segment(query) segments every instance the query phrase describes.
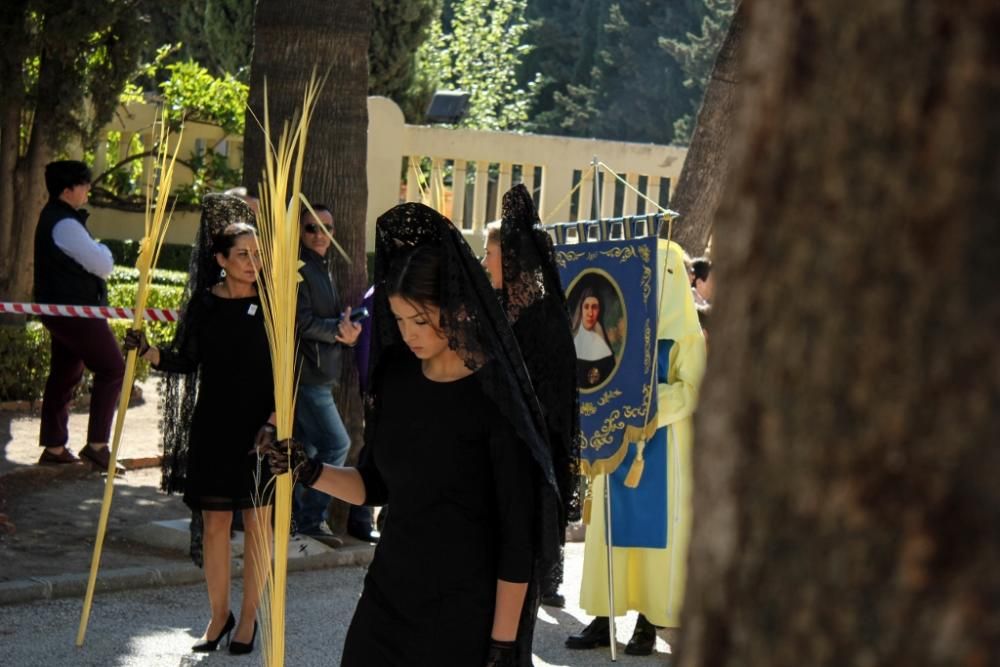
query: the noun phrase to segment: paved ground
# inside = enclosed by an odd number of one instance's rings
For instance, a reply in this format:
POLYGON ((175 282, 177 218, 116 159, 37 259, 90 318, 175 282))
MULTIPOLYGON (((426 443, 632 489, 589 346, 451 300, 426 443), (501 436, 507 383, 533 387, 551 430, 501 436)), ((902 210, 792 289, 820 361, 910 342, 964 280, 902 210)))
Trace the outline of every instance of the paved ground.
MULTIPOLYGON (((104 490, 104 476, 87 465, 38 466, 38 414, 0 412, 0 512, 6 513, 15 526, 15 533, 0 537, 0 582, 31 576, 48 576, 88 571, 104 490)), ((189 515, 178 497, 158 492, 159 469, 146 467, 117 477, 102 562, 104 568, 144 565, 154 566, 174 561, 177 556, 125 541, 124 532, 138 523, 181 517, 189 515)), ((118 458, 150 465, 159 454, 158 405, 155 380, 150 380, 143 387, 144 402, 129 409, 118 458)), ((85 441, 87 413, 74 411, 70 418, 70 447, 77 452, 85 441)))
MULTIPOLYGON (((17 531, 0 536, 0 663, 5 666, 66 665, 189 665, 239 660, 226 654, 194 656, 188 649, 203 629, 207 604, 200 572, 191 566, 182 549, 153 546, 135 531, 156 521, 184 518, 189 514, 179 499, 158 492, 159 468, 135 469, 116 481, 111 517, 101 563, 101 578, 84 649, 73 646, 104 488, 103 475, 84 466, 36 467, 38 415, 0 412, 0 511, 8 514, 17 531)), ((356 544, 350 548, 298 558, 289 577, 286 665, 337 665, 344 635, 360 590, 364 568, 349 565, 368 561, 370 548, 356 544)), ((611 661, 607 650, 571 652, 562 647, 565 636, 580 629, 590 619, 575 605, 582 562, 582 544, 568 545, 564 591, 570 603, 566 610, 542 609, 535 641, 537 665, 604 665, 611 661)), ((120 458, 147 465, 160 453, 155 379, 143 385, 145 402, 129 410, 120 458)), ((618 633, 621 664, 658 665, 669 664, 668 634, 661 633, 655 656, 637 659, 620 653, 636 622, 634 614, 620 622, 618 633)), ((72 448, 80 449, 86 428, 86 413, 73 413, 70 423, 72 448)), ((446 651, 448 629, 442 628, 442 649, 446 651)), ((253 665, 261 662, 259 649, 252 658, 253 665)))
MULTIPOLYGON (((247 660, 222 653, 198 656, 188 651, 204 627, 206 606, 204 588, 198 585, 121 592, 96 597, 85 647, 78 649, 73 645, 81 607, 80 599, 67 599, 0 607, 0 643, 3 647, 3 665, 18 666, 52 665, 145 667, 162 665, 229 664, 261 664, 259 649, 247 660)), ((297 667, 338 665, 342 643, 361 585, 363 570, 357 566, 294 574, 289 579, 286 625, 286 665, 297 667)), ((535 640, 535 664, 539 667, 552 665, 595 666, 611 664, 609 650, 569 651, 561 646, 567 634, 577 631, 588 618, 573 605, 564 610, 541 610, 535 640)), ((620 621, 618 664, 637 667, 669 664, 668 644, 659 638, 654 656, 639 658, 621 653, 635 623, 634 614, 620 621)), ((571 602, 576 596, 583 545, 571 545, 569 550, 566 591, 571 602)), ((447 667, 447 629, 442 628, 442 665, 447 667)))

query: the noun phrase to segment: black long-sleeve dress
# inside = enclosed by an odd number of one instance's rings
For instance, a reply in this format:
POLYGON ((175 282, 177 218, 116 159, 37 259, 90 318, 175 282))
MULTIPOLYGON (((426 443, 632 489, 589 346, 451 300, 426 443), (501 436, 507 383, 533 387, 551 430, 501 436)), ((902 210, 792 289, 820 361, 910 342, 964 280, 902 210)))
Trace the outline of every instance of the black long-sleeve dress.
POLYGON ((516 440, 513 430, 482 391, 475 374, 453 382, 435 382, 424 377, 420 361, 406 350, 382 365, 379 416, 371 446, 365 448, 359 470, 365 484, 367 505, 392 505, 345 642, 342 665, 372 667, 395 665, 484 665, 494 617, 497 580, 526 583, 532 575, 534 491, 532 462, 526 447, 516 440))
POLYGON ((226 299, 207 292, 193 296, 186 315, 187 334, 178 350, 161 349, 157 370, 178 373, 189 373, 199 369, 198 396, 191 423, 184 501, 193 510, 229 511, 271 504, 264 496, 264 487, 271 477, 267 466, 258 464, 257 457, 249 455, 257 432, 274 409, 273 379, 270 354, 259 297, 226 299))

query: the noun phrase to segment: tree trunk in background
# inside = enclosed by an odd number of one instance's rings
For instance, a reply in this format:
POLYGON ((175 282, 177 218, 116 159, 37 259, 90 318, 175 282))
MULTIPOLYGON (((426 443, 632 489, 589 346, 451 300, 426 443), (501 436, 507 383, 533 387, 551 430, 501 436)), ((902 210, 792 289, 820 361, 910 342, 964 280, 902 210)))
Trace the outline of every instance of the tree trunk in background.
MULTIPOLYGON (((673 230, 673 238, 694 257, 703 254, 707 246, 723 190, 723 177, 728 168, 735 108, 738 91, 738 57, 747 7, 742 3, 737 9, 724 42, 718 55, 697 119, 696 127, 682 170, 670 201, 670 208, 682 214, 673 230)), ((664 226, 662 233, 667 234, 664 226)))
MULTIPOLYGON (((368 43, 371 6, 367 0, 301 0, 292 5, 282 0, 259 0, 256 8, 254 48, 251 69, 250 108, 263 123, 263 85, 266 77, 274 141, 280 134, 281 124, 300 108, 305 87, 315 66, 319 77, 330 71, 311 122, 301 189, 310 202, 328 204, 334 216, 337 240, 352 259, 349 266, 339 254, 335 254, 335 279, 345 304, 358 305, 367 287, 365 237, 367 202, 366 160, 367 134, 368 43)), ((344 373, 335 400, 352 440, 352 453, 362 441, 362 413, 353 354, 344 353, 344 373)), ((264 164, 263 134, 257 121, 248 113, 246 123, 244 181, 251 193, 257 191, 264 164)), ((344 510, 341 506, 337 523, 342 523, 344 510)))
POLYGON ((679 663, 682 667, 803 667, 888 665, 987 666, 1000 656, 1000 363, 997 345, 1000 317, 997 271, 1000 260, 1000 40, 1000 7, 992 0, 946 3, 877 0, 866 4, 817 1, 759 0, 748 7, 741 59, 741 95, 733 137, 732 169, 717 218, 715 248, 718 291, 709 339, 712 357, 696 425, 694 527, 679 663))
MULTIPOLYGON (((34 234, 40 212, 47 198, 44 180, 44 166, 50 159, 50 151, 39 137, 44 134, 36 124, 33 128, 26 155, 18 155, 20 107, 12 104, 2 115, 0 130, 0 300, 19 301, 30 301, 33 284, 34 234)), ((0 316, 4 320, 21 321, 22 316, 0 316)))

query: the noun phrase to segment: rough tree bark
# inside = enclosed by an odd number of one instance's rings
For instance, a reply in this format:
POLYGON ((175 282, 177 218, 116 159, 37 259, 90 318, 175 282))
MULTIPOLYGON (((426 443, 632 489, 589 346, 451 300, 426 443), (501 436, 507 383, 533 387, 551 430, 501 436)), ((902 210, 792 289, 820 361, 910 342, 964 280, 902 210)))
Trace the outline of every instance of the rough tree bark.
MULTIPOLYGON (((259 0, 256 7, 254 48, 251 67, 250 108, 263 123, 263 84, 266 77, 273 137, 280 137, 280 124, 300 107, 306 84, 315 66, 320 77, 329 72, 310 126, 303 179, 303 191, 310 201, 329 205, 335 220, 336 238, 351 258, 350 266, 337 254, 335 276, 344 303, 357 306, 367 287, 365 232, 367 201, 366 161, 367 133, 368 44, 371 7, 367 0, 305 0, 295 3, 294 11, 283 0, 259 0)), ((362 414, 356 371, 352 355, 347 352, 340 386, 334 397, 354 445, 362 443, 362 414)), ((264 163, 263 135, 257 121, 248 113, 246 125, 244 179, 249 190, 256 191, 264 163)), ((337 528, 343 523, 344 509, 341 505, 336 515, 337 528)))
POLYGON ((719 292, 711 327, 711 363, 698 416, 695 467, 695 519, 679 664, 684 667, 799 667, 899 665, 982 666, 996 663, 1000 650, 1000 361, 997 346, 1000 312, 996 267, 1000 265, 1000 44, 1000 7, 992 0, 949 3, 876 0, 862 4, 806 0, 758 0, 749 7, 742 56, 741 93, 730 175, 715 226, 719 292))
POLYGON ((670 207, 682 214, 673 228, 673 238, 693 256, 700 256, 706 249, 722 194, 723 182, 719 176, 728 170, 734 111, 738 89, 738 54, 740 46, 747 8, 741 5, 737 9, 724 42, 718 55, 697 119, 695 130, 682 170, 670 201, 670 207))

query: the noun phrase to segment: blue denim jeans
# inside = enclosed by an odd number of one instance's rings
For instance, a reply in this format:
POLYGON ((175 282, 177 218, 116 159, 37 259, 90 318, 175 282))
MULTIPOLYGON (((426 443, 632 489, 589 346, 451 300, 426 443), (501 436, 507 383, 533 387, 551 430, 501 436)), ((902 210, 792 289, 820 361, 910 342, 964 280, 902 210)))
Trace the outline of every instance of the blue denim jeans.
MULTIPOLYGON (((349 437, 332 396, 333 384, 318 385, 300 385, 298 389, 294 429, 296 439, 302 442, 309 456, 316 457, 325 464, 344 465, 350 445, 349 437)), ((327 509, 332 497, 328 495, 299 484, 295 486, 293 502, 293 516, 297 530, 304 533, 312 532, 327 519, 327 509)))

